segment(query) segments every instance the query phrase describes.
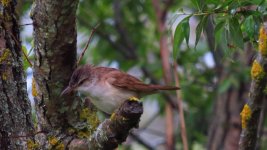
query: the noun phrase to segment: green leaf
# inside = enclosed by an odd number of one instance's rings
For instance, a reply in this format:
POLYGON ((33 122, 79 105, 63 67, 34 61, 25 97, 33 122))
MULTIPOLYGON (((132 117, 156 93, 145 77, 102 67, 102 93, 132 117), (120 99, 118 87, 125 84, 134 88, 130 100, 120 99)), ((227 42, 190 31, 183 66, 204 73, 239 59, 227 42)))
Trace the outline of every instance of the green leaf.
POLYGON ((247 1, 250 5, 254 5, 252 4, 257 5, 258 5, 262 3, 264 0, 246 0, 246 3, 247 1))
POLYGON ((217 46, 219 43, 221 43, 222 35, 222 34, 224 30, 224 28, 223 28, 225 25, 225 21, 223 20, 221 21, 217 24, 216 25, 214 30, 215 42, 215 50, 217 46))
POLYGON ((196 8, 201 12, 205 10, 207 6, 206 0, 191 0, 191 1, 196 8))
POLYGON ((206 3, 209 4, 213 4, 218 5, 216 4, 222 3, 218 0, 206 0, 206 3))
POLYGON ((243 37, 239 22, 238 22, 237 18, 231 18, 229 21, 229 28, 230 34, 230 38, 234 45, 242 49, 243 49, 244 45, 243 37))
POLYGON ((206 15, 202 17, 199 23, 196 28, 196 34, 195 47, 195 49, 199 41, 201 34, 203 30, 203 27, 205 27, 207 23, 209 15, 206 16, 206 15))
POLYGON ((222 29, 222 27, 225 25, 225 21, 223 20, 221 21, 217 24, 216 25, 214 31, 216 35, 216 31, 217 32, 222 29))
POLYGON ((173 47, 173 58, 176 59, 178 51, 179 48, 181 44, 184 39, 185 38, 188 44, 189 36, 190 28, 189 23, 189 19, 191 16, 192 15, 185 17, 177 26, 175 30, 174 36, 173 47))
POLYGON ((221 94, 227 91, 231 86, 232 85, 232 81, 229 79, 224 80, 222 83, 221 83, 219 87, 218 92, 221 94))
POLYGON ((255 34, 255 23, 253 17, 254 16, 250 16, 246 18, 245 19, 245 20, 243 24, 244 30, 244 31, 248 36, 250 39, 253 39, 255 34))
POLYGON ((201 10, 201 5, 200 0, 191 0, 191 1, 196 8, 198 8, 198 10, 201 10))
POLYGON ((190 30, 189 17, 187 17, 185 21, 182 22, 183 32, 187 45, 188 47, 189 40, 190 30))

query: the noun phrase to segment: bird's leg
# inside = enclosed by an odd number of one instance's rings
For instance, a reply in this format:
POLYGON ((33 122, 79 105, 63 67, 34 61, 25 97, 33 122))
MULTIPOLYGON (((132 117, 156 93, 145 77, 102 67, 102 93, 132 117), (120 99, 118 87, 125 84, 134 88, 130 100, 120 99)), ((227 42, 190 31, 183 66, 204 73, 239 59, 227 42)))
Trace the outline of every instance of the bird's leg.
POLYGON ((131 101, 138 101, 139 103, 140 99, 138 98, 133 96, 128 99, 131 101))

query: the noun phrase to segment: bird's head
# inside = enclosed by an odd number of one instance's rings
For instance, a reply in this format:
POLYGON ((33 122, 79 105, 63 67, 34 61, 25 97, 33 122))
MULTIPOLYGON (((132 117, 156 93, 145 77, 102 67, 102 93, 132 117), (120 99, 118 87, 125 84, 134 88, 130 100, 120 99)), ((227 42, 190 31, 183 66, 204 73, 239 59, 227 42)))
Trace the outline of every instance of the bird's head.
POLYGON ((91 71, 93 66, 89 65, 83 65, 85 66, 78 67, 73 73, 69 82, 69 85, 62 91, 61 96, 64 95, 65 95, 77 90, 77 88, 78 88, 84 84, 86 83, 84 82, 90 82, 91 80, 92 75, 91 71))

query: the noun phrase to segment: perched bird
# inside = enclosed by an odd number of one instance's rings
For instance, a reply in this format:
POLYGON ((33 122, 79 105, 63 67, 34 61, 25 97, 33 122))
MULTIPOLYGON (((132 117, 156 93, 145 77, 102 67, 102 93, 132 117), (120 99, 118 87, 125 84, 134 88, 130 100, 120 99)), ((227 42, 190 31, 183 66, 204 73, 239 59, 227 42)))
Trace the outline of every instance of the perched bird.
POLYGON ((97 108, 106 113, 109 114, 113 113, 115 109, 119 107, 122 103, 128 99, 137 99, 142 97, 146 95, 152 94, 160 91, 161 90, 178 90, 180 87, 171 86, 167 86, 148 84, 143 83, 138 79, 132 76, 117 69, 105 67, 95 67, 91 65, 85 65, 76 69, 72 75, 67 88, 60 94, 63 95, 73 92, 71 91, 77 91, 89 98, 91 101, 97 108))

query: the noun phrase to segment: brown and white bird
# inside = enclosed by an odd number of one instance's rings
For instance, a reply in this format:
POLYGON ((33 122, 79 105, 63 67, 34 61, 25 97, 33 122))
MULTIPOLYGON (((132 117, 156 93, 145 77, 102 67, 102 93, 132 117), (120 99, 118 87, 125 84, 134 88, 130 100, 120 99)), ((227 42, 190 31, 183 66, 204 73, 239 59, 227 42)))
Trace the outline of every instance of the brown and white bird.
POLYGON ((115 109, 119 107, 122 103, 128 99, 133 97, 140 98, 146 95, 152 94, 158 92, 162 90, 178 90, 180 87, 171 86, 167 86, 148 84, 143 83, 138 79, 130 75, 119 70, 113 68, 103 67, 95 67, 91 65, 84 65, 84 66, 77 68, 72 75, 68 87, 60 94, 63 95, 67 94, 73 91, 77 91, 89 98, 91 101, 97 108, 106 113, 109 114, 113 113, 115 109))

